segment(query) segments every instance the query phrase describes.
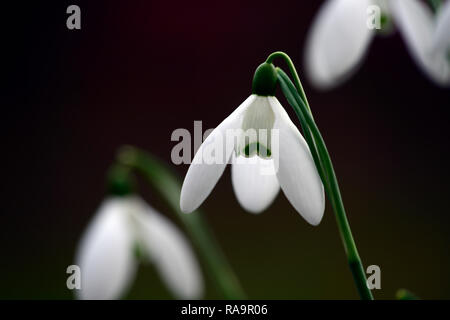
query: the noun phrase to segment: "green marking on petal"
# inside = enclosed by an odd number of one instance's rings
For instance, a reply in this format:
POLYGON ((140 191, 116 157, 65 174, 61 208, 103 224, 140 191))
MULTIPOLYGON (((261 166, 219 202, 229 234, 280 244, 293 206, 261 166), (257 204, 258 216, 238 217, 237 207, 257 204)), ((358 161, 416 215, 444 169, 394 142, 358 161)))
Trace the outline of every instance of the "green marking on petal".
POLYGON ((258 142, 254 142, 254 143, 247 144, 244 148, 244 153, 245 157, 251 157, 255 155, 257 155, 262 158, 266 159, 271 157, 271 150, 262 144, 258 142))
POLYGON ((258 96, 252 104, 248 108, 243 118, 242 128, 243 132, 239 138, 239 145, 238 149, 240 153, 247 157, 248 157, 261 153, 261 157, 266 158, 271 156, 270 150, 271 148, 271 131, 274 125, 275 119, 275 115, 267 98, 258 96), (268 149, 270 153, 266 153, 268 149))

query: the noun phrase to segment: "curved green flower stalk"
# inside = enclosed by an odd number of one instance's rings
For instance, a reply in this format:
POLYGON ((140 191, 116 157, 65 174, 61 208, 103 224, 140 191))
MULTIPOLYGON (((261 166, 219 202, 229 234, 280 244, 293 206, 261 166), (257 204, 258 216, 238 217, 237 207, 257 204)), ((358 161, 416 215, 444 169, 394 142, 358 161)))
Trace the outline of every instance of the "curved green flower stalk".
POLYGON ((282 52, 275 52, 268 57, 265 63, 272 63, 274 59, 278 57, 283 59, 287 64, 296 84, 294 85, 284 71, 277 67, 278 81, 289 103, 293 108, 300 122, 317 168, 335 213, 338 226, 353 277, 361 298, 367 300, 372 300, 373 296, 367 285, 364 271, 361 260, 358 253, 347 218, 337 179, 331 159, 321 134, 314 120, 304 91, 294 65, 288 55, 282 52))
POLYGON ((246 297, 236 276, 204 219, 200 212, 190 215, 183 214, 180 208, 179 203, 181 187, 181 183, 175 174, 163 163, 149 154, 131 146, 127 146, 120 149, 117 158, 118 163, 143 175, 151 186, 165 199, 180 220, 184 225, 191 238, 197 247, 204 260, 209 271, 219 290, 226 299, 245 299, 246 297))

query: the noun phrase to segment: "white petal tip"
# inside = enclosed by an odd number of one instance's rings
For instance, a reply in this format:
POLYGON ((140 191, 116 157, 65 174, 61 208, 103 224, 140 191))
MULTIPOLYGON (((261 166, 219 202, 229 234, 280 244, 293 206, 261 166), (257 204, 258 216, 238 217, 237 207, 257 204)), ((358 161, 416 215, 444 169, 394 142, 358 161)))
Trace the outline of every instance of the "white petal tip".
POLYGON ((240 203, 241 205, 244 209, 244 210, 253 215, 258 215, 262 213, 267 208, 263 207, 265 208, 252 208, 244 206, 242 203, 240 203))
POLYGON ((300 214, 307 222, 313 226, 318 226, 320 223, 324 215, 325 207, 325 199, 324 192, 322 192, 322 195, 320 199, 314 203, 311 202, 309 206, 300 210, 297 207, 296 209, 300 214))
POLYGON ((320 223, 323 217, 323 212, 322 214, 318 216, 305 218, 306 221, 313 226, 318 226, 320 223))
POLYGON ((182 193, 180 200, 180 208, 183 213, 187 214, 191 213, 198 208, 198 206, 194 206, 190 203, 187 201, 183 199, 183 195, 182 193))
POLYGON ((180 209, 183 213, 187 214, 191 212, 192 211, 189 211, 187 207, 180 201, 180 209))

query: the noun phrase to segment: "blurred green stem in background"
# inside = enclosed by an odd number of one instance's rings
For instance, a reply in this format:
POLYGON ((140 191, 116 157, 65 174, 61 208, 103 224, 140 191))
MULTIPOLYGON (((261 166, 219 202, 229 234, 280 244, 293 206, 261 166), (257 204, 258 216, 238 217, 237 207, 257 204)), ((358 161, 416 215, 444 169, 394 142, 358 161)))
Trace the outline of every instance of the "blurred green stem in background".
POLYGON ((361 299, 368 300, 373 300, 372 293, 368 287, 364 270, 351 230, 346 214, 338 183, 331 159, 322 136, 313 118, 312 113, 299 77, 295 67, 292 61, 288 55, 282 52, 274 52, 266 60, 267 63, 272 63, 275 58, 282 58, 287 64, 294 79, 295 86, 291 81, 285 72, 279 68, 277 68, 278 79, 283 92, 289 103, 293 108, 301 124, 307 142, 311 150, 313 158, 336 216, 337 223, 352 274, 361 299))
POLYGON ((396 299, 399 300, 419 300, 421 299, 414 294, 408 290, 406 289, 399 289, 396 294, 396 299))
POLYGON ((195 244, 206 264, 208 270, 218 289, 226 299, 246 299, 245 294, 236 276, 212 233, 202 215, 198 210, 190 214, 186 214, 181 211, 179 206, 181 187, 181 182, 177 176, 166 164, 147 153, 131 146, 125 146, 120 149, 117 158, 118 163, 127 167, 143 175, 151 186, 165 199, 185 227, 191 238, 195 244))
POLYGON ((437 13, 439 11, 441 4, 441 0, 429 0, 429 2, 434 12, 437 13))

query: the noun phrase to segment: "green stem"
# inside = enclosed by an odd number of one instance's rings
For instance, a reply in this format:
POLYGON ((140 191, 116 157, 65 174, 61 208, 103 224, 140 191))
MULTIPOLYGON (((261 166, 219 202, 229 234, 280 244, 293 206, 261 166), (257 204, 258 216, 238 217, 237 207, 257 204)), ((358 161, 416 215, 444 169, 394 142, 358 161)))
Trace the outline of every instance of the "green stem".
MULTIPOLYGON (((300 125, 304 133, 306 142, 310 147, 313 158, 319 173, 321 179, 324 183, 327 188, 328 185, 328 179, 325 172, 324 168, 320 159, 316 145, 313 138, 312 133, 308 126, 304 125, 307 122, 299 108, 293 108, 296 114, 300 121, 300 125)), ((291 92, 286 90, 284 93, 289 104, 292 105, 297 104, 296 99, 291 92)), ((277 72, 283 71, 277 67, 277 72)))
MULTIPOLYGON (((280 58, 284 60, 288 66, 290 73, 292 74, 297 91, 300 95, 302 100, 305 101, 310 115, 313 117, 307 98, 296 69, 290 57, 286 53, 278 51, 268 55, 270 56, 266 59, 266 63, 273 63, 274 58, 280 58)), ((323 182, 327 179, 324 170, 323 165, 318 154, 316 143, 312 137, 312 134, 308 126, 304 127, 303 124, 306 122, 300 119, 300 124, 305 135, 305 138, 311 148, 312 155, 317 167, 320 176, 323 182)), ((294 100, 294 96, 288 97, 287 95, 286 98, 294 100)), ((297 116, 301 119, 302 115, 296 112, 297 116)))
POLYGON ((266 60, 267 63, 273 63, 274 58, 281 58, 285 61, 288 66, 290 72, 294 79, 294 83, 303 101, 305 101, 307 108, 312 117, 312 114, 306 95, 300 80, 299 76, 295 67, 291 59, 286 53, 279 51, 278 51, 269 55, 267 59, 266 60))
POLYGON ((347 257, 350 268, 358 291, 362 299, 372 300, 373 296, 367 285, 365 273, 356 246, 346 214, 337 179, 331 159, 322 136, 313 118, 301 83, 291 59, 285 53, 277 52, 269 56, 267 62, 272 62, 275 57, 283 57, 297 82, 295 87, 287 75, 281 69, 277 68, 279 82, 286 97, 296 113, 303 127, 308 129, 304 130, 305 136, 312 135, 307 140, 320 175, 336 216, 338 227, 347 257), (316 157, 313 156, 316 152, 316 157))
POLYGON ((143 175, 151 186, 165 198, 172 209, 176 212, 178 217, 185 227, 191 238, 194 242, 206 263, 206 265, 218 289, 226 299, 245 299, 246 297, 237 278, 228 262, 212 232, 208 227, 201 213, 185 214, 180 209, 179 200, 181 189, 181 184, 176 175, 164 163, 148 154, 133 147, 129 146, 121 148, 117 158, 119 163, 128 167, 143 175))

